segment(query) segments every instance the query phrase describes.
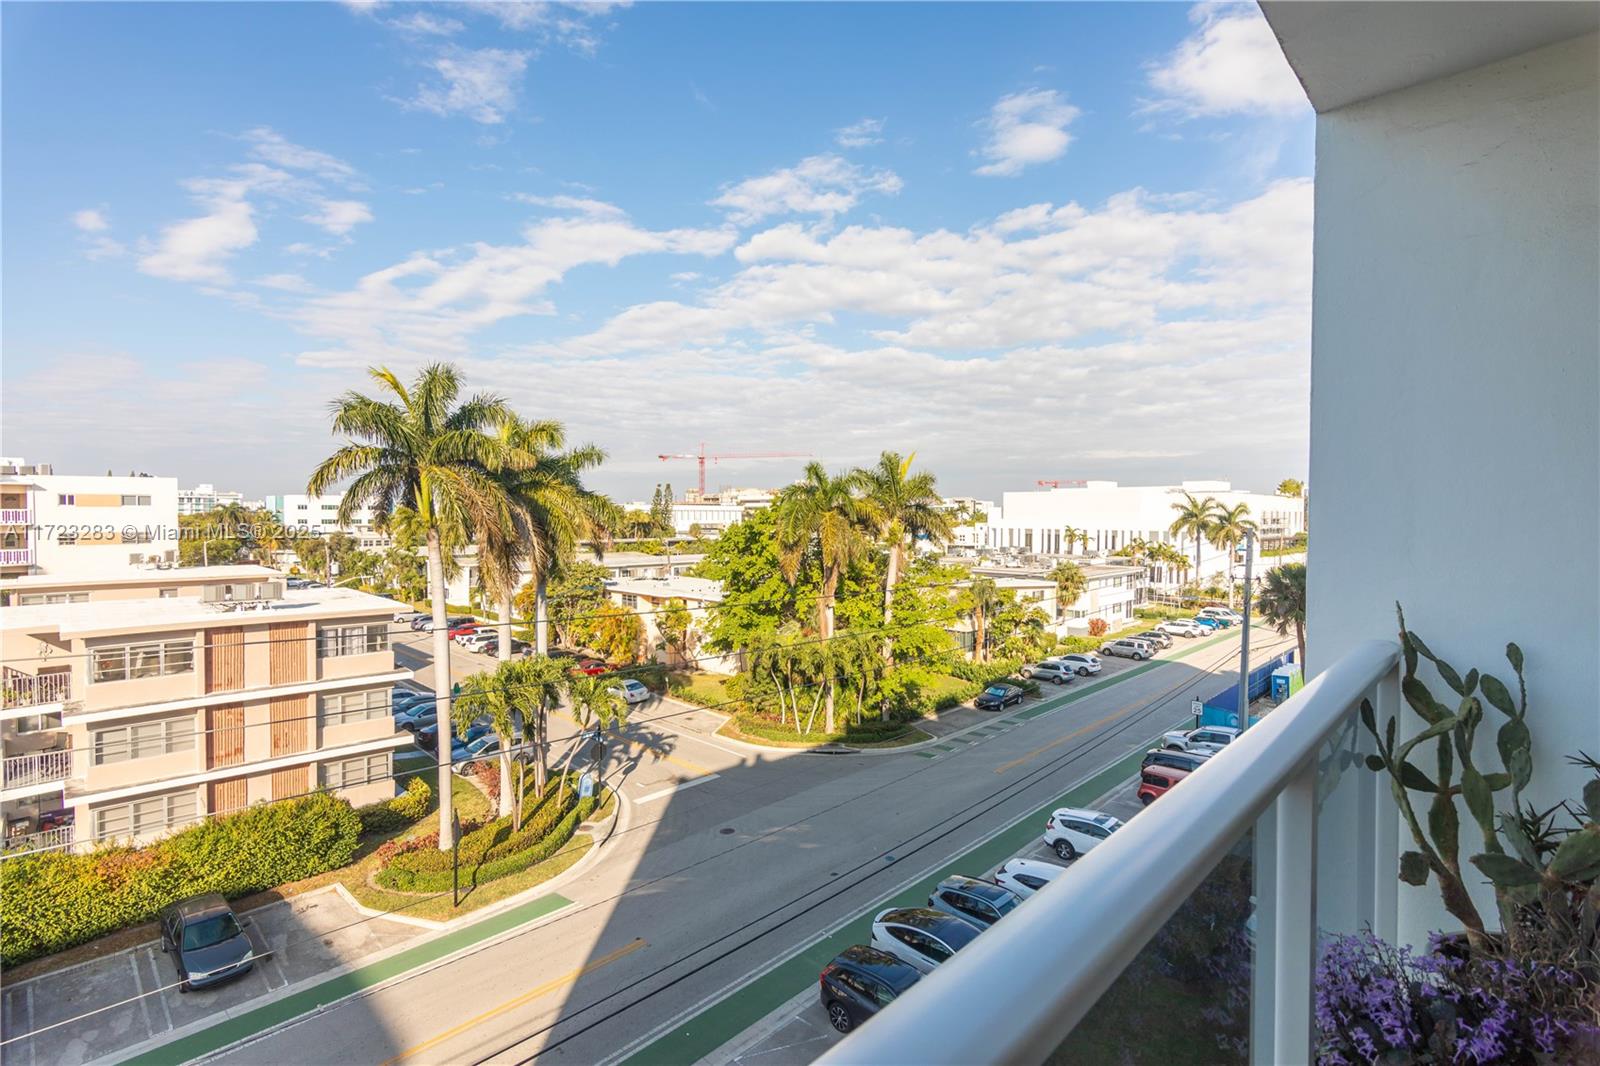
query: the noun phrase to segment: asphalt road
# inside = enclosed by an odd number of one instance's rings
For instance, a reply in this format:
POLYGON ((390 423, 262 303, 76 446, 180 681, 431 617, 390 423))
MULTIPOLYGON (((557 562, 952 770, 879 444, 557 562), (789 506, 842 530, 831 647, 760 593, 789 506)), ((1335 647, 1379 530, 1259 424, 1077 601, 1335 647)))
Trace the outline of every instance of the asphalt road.
MULTIPOLYGON (((1036 704, 934 750, 893 754, 821 755, 750 750, 702 732, 715 717, 667 700, 639 710, 609 771, 628 799, 603 861, 561 891, 577 903, 551 921, 282 1027, 222 1056, 229 1063, 444 1063, 542 1061, 592 1063, 614 1059, 845 919, 867 910, 899 886, 967 849, 1187 716, 1191 697, 1212 695, 1237 668, 1237 637, 1233 636, 1042 713, 1036 704)), ((1258 628, 1252 658, 1285 643, 1258 628)), ((1074 692, 1046 691, 1047 704, 1074 692)))

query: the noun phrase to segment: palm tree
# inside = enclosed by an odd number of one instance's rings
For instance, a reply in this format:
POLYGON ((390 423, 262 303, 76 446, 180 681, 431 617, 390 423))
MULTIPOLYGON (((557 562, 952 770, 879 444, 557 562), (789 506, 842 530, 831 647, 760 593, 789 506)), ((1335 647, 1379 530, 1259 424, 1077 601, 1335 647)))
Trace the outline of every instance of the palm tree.
POLYGON ((504 818, 513 813, 513 791, 511 779, 511 751, 517 731, 517 709, 519 705, 519 692, 514 686, 517 682, 503 666, 496 670, 469 675, 462 680, 459 691, 452 703, 449 716, 455 728, 464 732, 477 720, 484 717, 499 740, 500 783, 498 816, 504 818))
POLYGON ((987 637, 988 633, 988 623, 1005 603, 998 585, 991 577, 977 576, 972 579, 967 591, 967 608, 973 620, 974 632, 974 660, 985 663, 988 659, 987 637))
MULTIPOLYGON (((547 775, 549 759, 548 720, 550 711, 560 706, 569 676, 567 669, 560 660, 536 656, 499 663, 497 673, 505 674, 507 689, 516 695, 516 707, 521 719, 524 739, 532 742, 536 792, 542 797, 547 787, 547 775)), ((516 790, 520 801, 522 789, 516 790)))
POLYGON ((1257 599, 1257 605, 1265 619, 1274 626, 1280 635, 1285 635, 1292 624, 1296 635, 1299 665, 1303 673, 1305 669, 1306 566, 1302 563, 1290 563, 1271 569, 1265 576, 1264 586, 1257 599))
POLYGON ((1289 478, 1281 481, 1275 490, 1277 495, 1293 498, 1300 498, 1304 491, 1304 483, 1298 479, 1289 478))
MULTIPOLYGON (((792 586, 814 543, 822 577, 818 606, 818 636, 825 641, 834 634, 834 601, 843 573, 852 564, 865 558, 871 550, 871 533, 882 526, 877 505, 859 495, 862 478, 857 474, 830 476, 820 462, 809 462, 800 481, 782 490, 774 506, 780 567, 784 577, 792 586)), ((833 683, 826 682, 826 731, 834 733, 833 683)))
POLYGON ((1201 558, 1202 546, 1222 508, 1220 503, 1212 496, 1199 501, 1190 493, 1185 493, 1183 502, 1170 505, 1178 514, 1169 527, 1169 533, 1175 536, 1191 536, 1195 543, 1195 572, 1197 581, 1200 577, 1202 565, 1201 558))
POLYGON ((1073 527, 1069 525, 1062 528, 1063 543, 1070 555, 1073 543, 1080 543, 1084 551, 1087 551, 1089 535, 1087 530, 1073 527))
POLYGON ((1247 534, 1256 531, 1257 524, 1249 518, 1249 506, 1242 502, 1231 507, 1219 509, 1209 532, 1211 542, 1225 553, 1225 557, 1228 562, 1227 584, 1230 608, 1233 602, 1232 560, 1237 547, 1245 538, 1247 534))
MULTIPOLYGON (((581 733, 593 726, 598 731, 619 730, 626 724, 629 708, 613 678, 576 675, 567 680, 567 691, 571 704, 569 710, 581 733)), ((580 746, 576 739, 562 765, 560 789, 564 800, 569 767, 580 746)))
MULTIPOLYGON (((486 432, 512 417, 502 398, 477 393, 457 405, 461 382, 454 367, 435 363, 420 370, 409 388, 388 368, 370 368, 369 373, 389 398, 373 398, 352 390, 331 401, 332 431, 353 438, 318 466, 308 480, 307 493, 320 496, 348 477, 338 515, 339 524, 352 524, 357 510, 364 505, 383 516, 402 506, 412 509, 425 536, 432 615, 434 682, 439 698, 449 698, 451 687, 443 550, 446 538, 465 538, 466 531, 510 522, 509 503, 493 472, 514 461, 498 438, 486 432)), ((449 729, 441 729, 438 749, 440 817, 439 848, 450 850, 453 838, 449 729)))
MULTIPOLYGON (((879 537, 888 548, 883 600, 883 617, 885 630, 891 626, 894 591, 904 566, 907 550, 921 538, 939 546, 953 537, 956 524, 953 513, 945 507, 937 493, 934 475, 926 471, 911 473, 915 453, 903 458, 897 453, 884 451, 875 465, 857 472, 865 497, 876 510, 879 537)), ((893 638, 887 632, 883 638, 882 655, 884 663, 893 662, 893 638)))
POLYGON ((1058 591, 1058 614, 1062 616, 1083 593, 1087 587, 1087 577, 1079 566, 1073 563, 1063 561, 1055 566, 1048 575, 1056 584, 1058 591))

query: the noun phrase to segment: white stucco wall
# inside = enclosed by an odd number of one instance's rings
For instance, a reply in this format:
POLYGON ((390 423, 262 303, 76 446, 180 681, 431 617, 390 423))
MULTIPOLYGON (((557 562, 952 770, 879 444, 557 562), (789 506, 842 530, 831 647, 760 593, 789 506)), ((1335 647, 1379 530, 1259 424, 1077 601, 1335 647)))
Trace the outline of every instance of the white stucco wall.
MULTIPOLYGON (((1600 755, 1600 623, 1599 525, 1600 326, 1597 322, 1600 244, 1600 89, 1596 79, 1598 39, 1592 35, 1322 114, 1318 120, 1310 484, 1315 485, 1317 533, 1309 553, 1308 659, 1313 673, 1362 639, 1393 636, 1395 600, 1403 601, 1411 627, 1463 672, 1473 666, 1510 678, 1503 645, 1515 639, 1526 654, 1536 775, 1530 798, 1542 806, 1575 795, 1582 778, 1563 758, 1580 747, 1600 755)), ((1401 890, 1401 934, 1452 927, 1431 887, 1401 890)), ((1481 737, 1488 761, 1500 716, 1492 710, 1481 737)), ((1463 828, 1463 859, 1480 848, 1463 828)))

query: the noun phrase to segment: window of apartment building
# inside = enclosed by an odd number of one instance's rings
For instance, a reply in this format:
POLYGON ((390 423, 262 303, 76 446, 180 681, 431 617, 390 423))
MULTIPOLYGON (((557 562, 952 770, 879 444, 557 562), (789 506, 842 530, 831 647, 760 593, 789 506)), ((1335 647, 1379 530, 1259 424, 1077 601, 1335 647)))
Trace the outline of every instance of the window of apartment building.
POLYGON ((122 506, 151 506, 152 498, 148 495, 123 495, 120 497, 122 506))
POLYGON ((16 605, 21 606, 88 602, 89 596, 85 591, 77 593, 29 593, 19 594, 16 605))
POLYGON ((194 750, 196 746, 196 730, 193 715, 111 727, 94 731, 92 735, 92 763, 97 766, 194 750))
POLYGON ((170 588, 162 588, 158 590, 158 598, 176 598, 178 594, 178 590, 175 586, 170 588))
POLYGON ((29 715, 14 719, 15 730, 19 734, 59 730, 63 728, 62 711, 29 715))
POLYGON ((75 494, 58 494, 58 505, 63 506, 70 506, 75 505, 75 494))
POLYGON ((386 650, 388 646, 388 627, 382 623, 373 624, 321 627, 318 632, 318 655, 322 658, 361 654, 386 650))
POLYGON ((385 688, 357 692, 324 694, 320 700, 319 712, 323 726, 344 724, 388 717, 390 710, 390 692, 385 688))
POLYGON ((98 647, 92 650, 92 682, 117 681, 192 672, 194 668, 194 640, 184 639, 98 647))
POLYGON ((142 835, 189 823, 197 819, 197 795, 193 789, 159 796, 148 797, 96 809, 94 813, 94 831, 96 839, 102 839, 142 835))
POLYGON ((347 788, 388 779, 391 775, 392 753, 383 752, 325 763, 319 767, 319 786, 326 788, 347 788))
POLYGON ((335 511, 338 509, 338 505, 332 504, 322 504, 321 509, 325 511, 335 511))
POLYGON ((638 596, 634 594, 622 594, 620 598, 622 606, 632 609, 637 608, 638 602, 638 596))

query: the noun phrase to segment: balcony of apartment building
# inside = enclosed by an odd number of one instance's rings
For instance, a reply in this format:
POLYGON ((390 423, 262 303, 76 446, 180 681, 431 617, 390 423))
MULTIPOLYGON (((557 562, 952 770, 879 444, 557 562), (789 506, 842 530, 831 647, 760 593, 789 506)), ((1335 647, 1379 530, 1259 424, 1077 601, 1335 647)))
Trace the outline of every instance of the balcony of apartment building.
MULTIPOLYGON (((1391 719, 1402 742, 1429 727, 1414 709, 1420 682, 1454 715, 1482 713, 1482 728, 1453 738, 1487 773, 1509 763, 1496 739, 1507 718, 1488 687, 1473 706, 1451 691, 1490 671, 1518 691, 1506 642, 1518 642, 1527 680, 1530 774, 1520 799, 1540 811, 1578 798, 1590 774, 1569 757, 1600 754, 1596 529, 1600 527, 1600 328, 1593 294, 1600 290, 1600 6, 1592 4, 1355 4, 1266 2, 1262 9, 1318 114, 1311 376, 1311 465, 1319 531, 1308 563, 1307 686, 826 1055, 823 1063, 1158 1062, 1308 1063, 1317 1059, 1314 991, 1319 958, 1335 936, 1363 931, 1426 952, 1430 933, 1460 933, 1435 880, 1401 883, 1401 854, 1419 849, 1398 798, 1427 813, 1434 796, 1398 788, 1366 762, 1391 719), (1579 534, 1585 546, 1551 574, 1481 565, 1492 546, 1525 539, 1529 517, 1579 534), (1414 679, 1396 640, 1396 606, 1454 673, 1417 656, 1414 679)), ((1458 829, 1465 889, 1493 935, 1497 910, 1488 882, 1466 859, 1492 848, 1462 802, 1454 799, 1415 831, 1458 829)), ((1435 740, 1416 748, 1416 778, 1463 773, 1464 754, 1435 766, 1435 740)), ((1513 805, 1503 781, 1490 800, 1501 816, 1513 805)))

